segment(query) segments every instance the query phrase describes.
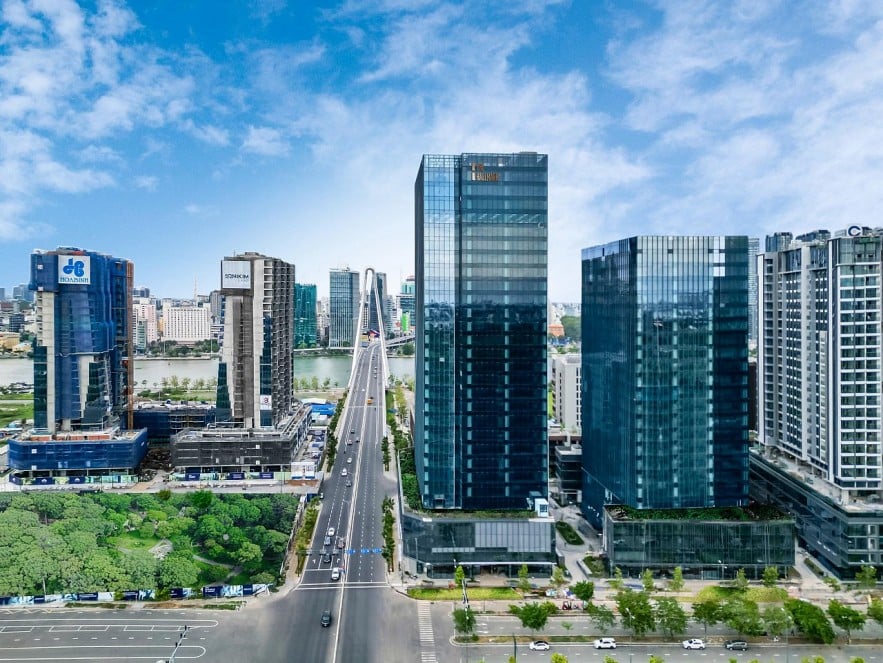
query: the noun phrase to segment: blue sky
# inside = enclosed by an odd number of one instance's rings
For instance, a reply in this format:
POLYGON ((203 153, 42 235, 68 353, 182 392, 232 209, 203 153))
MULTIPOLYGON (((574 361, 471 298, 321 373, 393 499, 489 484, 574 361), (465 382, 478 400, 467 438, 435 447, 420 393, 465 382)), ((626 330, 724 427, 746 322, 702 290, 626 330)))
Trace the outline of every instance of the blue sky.
POLYGON ((472 0, 468 2, 417 0, 161 0, 127 3, 115 0, 0 0, 0 286, 26 282, 31 249, 78 245, 134 260, 137 282, 161 296, 186 296, 218 287, 220 258, 233 252, 260 251, 295 262, 298 282, 313 282, 327 295, 329 267, 377 268, 394 283, 413 272, 413 183, 422 153, 532 150, 550 154, 550 299, 579 301, 580 248, 636 234, 750 234, 878 224, 883 200, 883 3, 877 0, 797 1, 472 0))

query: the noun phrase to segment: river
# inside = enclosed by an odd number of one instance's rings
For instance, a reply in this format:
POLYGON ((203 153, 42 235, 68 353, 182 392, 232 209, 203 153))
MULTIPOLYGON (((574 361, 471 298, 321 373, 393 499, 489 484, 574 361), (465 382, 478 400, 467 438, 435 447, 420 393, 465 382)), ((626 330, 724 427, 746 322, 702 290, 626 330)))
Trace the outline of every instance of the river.
MULTIPOLYGON (((169 378, 174 375, 180 380, 188 376, 192 380, 217 378, 218 359, 177 359, 135 360, 135 382, 138 387, 159 385, 164 377, 169 378)), ((310 356, 295 358, 295 374, 297 378, 316 376, 321 384, 327 377, 334 385, 343 386, 347 383, 352 362, 351 356, 310 356)), ((0 385, 6 385, 15 382, 33 383, 33 362, 28 359, 2 359, 0 363, 0 385)), ((413 378, 415 374, 413 358, 393 357, 389 359, 390 370, 393 375, 400 378, 413 378)))

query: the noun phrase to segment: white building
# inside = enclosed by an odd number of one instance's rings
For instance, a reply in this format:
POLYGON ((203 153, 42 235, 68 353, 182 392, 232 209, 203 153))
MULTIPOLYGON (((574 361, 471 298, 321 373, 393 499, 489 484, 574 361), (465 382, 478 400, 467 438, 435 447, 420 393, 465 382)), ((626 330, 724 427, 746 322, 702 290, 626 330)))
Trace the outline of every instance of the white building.
POLYGON ((550 356, 550 384, 553 396, 553 416, 563 429, 572 432, 581 432, 581 354, 559 354, 550 356))
POLYGON ((833 237, 826 231, 817 231, 792 239, 791 233, 778 233, 766 239, 766 251, 758 260, 758 287, 760 302, 760 329, 758 349, 758 433, 761 444, 799 463, 819 486, 819 479, 835 489, 841 502, 874 496, 877 501, 883 496, 883 418, 881 412, 881 265, 883 234, 856 226, 833 237))
POLYGON ((164 309, 163 314, 164 321, 163 328, 163 339, 185 344, 211 339, 211 313, 209 307, 191 306, 173 306, 164 309))
POLYGON ((135 345, 137 350, 145 350, 149 344, 156 342, 158 339, 158 319, 156 306, 149 298, 136 298, 133 303, 133 328, 135 336, 135 345))

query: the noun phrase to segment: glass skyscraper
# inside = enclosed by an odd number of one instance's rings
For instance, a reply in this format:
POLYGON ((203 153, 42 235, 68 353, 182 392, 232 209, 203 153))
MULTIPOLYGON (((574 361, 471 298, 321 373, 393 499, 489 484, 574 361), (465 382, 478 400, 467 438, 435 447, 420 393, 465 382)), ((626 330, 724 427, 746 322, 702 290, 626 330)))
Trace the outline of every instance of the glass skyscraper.
POLYGON ((353 347, 355 340, 357 319, 359 315, 360 295, 359 272, 348 269, 330 269, 329 325, 329 348, 353 347))
POLYGON ((497 510, 530 509, 533 499, 547 496, 546 328, 547 320, 547 155, 527 152, 514 154, 424 155, 415 184, 417 402, 415 432, 415 463, 423 506, 430 509, 497 510))
POLYGON ((295 348, 309 348, 317 345, 317 288, 315 284, 301 284, 295 283, 295 348))
POLYGON ((748 497, 748 428, 747 424, 748 352, 748 237, 707 237, 638 236, 582 250, 582 340, 583 512, 598 527, 602 521, 604 504, 623 504, 640 509, 658 509, 744 505, 748 497))
POLYGON ((37 337, 34 350, 34 428, 51 432, 78 430, 98 430, 119 425, 131 427, 129 393, 133 380, 133 366, 129 361, 134 355, 132 324, 132 302, 133 264, 126 260, 91 251, 61 248, 54 251, 36 251, 31 256, 31 275, 30 290, 36 293, 37 337))

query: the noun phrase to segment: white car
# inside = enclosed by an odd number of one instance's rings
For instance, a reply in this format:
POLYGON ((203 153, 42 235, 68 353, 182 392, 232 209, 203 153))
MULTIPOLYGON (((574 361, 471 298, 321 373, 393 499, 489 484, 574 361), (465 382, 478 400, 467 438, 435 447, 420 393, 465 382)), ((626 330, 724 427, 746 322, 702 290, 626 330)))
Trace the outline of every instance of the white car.
POLYGON ((335 531, 336 531, 334 527, 329 527, 326 532, 326 536, 331 537, 335 536, 335 531))
POLYGON ((540 640, 532 641, 529 645, 529 649, 535 651, 547 651, 551 648, 548 642, 540 640))
POLYGON ((593 644, 595 649, 616 649, 616 644, 615 639, 610 637, 603 637, 605 638, 596 639, 593 644))
POLYGON ((347 469, 345 468, 343 468, 341 474, 341 476, 346 477, 348 473, 347 469))
POLYGON ((703 640, 699 639, 690 639, 683 641, 683 648, 693 650, 705 650, 706 646, 703 640))
POLYGON ((352 463, 352 457, 350 457, 347 459, 347 463, 350 464, 352 463))
POLYGON ((333 567, 331 573, 331 579, 332 581, 336 581, 340 579, 340 568, 338 567, 333 567))

